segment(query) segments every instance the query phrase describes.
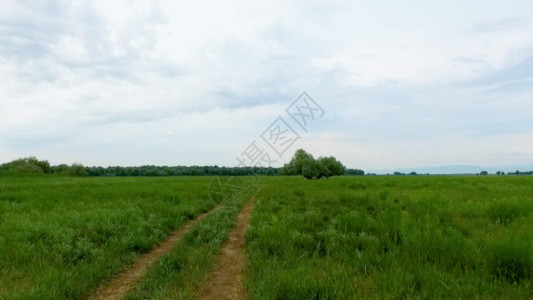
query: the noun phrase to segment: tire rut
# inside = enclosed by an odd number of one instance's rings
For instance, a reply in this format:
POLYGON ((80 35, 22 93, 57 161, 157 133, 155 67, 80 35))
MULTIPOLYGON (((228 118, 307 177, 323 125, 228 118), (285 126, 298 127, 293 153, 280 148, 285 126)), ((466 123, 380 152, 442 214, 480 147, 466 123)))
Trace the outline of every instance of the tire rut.
POLYGON ((217 205, 209 211, 204 213, 189 221, 179 229, 174 231, 169 237, 154 248, 148 252, 144 254, 138 259, 127 269, 115 277, 112 281, 97 289, 95 293, 87 299, 96 300, 122 299, 133 287, 135 287, 139 279, 144 275, 148 268, 162 256, 172 250, 185 234, 187 231, 221 205, 217 205))
POLYGON ((243 271, 245 264, 244 245, 245 247, 245 234, 253 209, 253 205, 256 195, 254 195, 246 204, 238 216, 235 224, 227 240, 222 244, 221 253, 218 259, 216 267, 208 276, 207 282, 200 293, 200 299, 246 299, 247 295, 243 280, 243 271))

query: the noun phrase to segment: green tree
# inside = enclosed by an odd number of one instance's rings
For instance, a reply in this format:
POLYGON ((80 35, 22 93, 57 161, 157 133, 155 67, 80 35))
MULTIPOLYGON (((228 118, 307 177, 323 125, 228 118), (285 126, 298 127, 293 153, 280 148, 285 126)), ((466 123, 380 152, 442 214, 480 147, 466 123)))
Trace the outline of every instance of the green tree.
MULTIPOLYGON (((363 170, 357 169, 346 169, 346 173, 347 175, 351 175, 360 176, 365 175, 365 172, 363 170)), ((371 173, 370 175, 372 175, 371 173)), ((374 173, 373 175, 375 175, 374 173)))
POLYGON ((284 175, 298 175, 302 174, 304 166, 306 166, 306 169, 312 168, 315 160, 314 160, 313 156, 302 149, 298 149, 295 153, 289 163, 284 165, 284 175))
POLYGON ((316 178, 318 174, 317 169, 314 165, 314 161, 313 164, 307 164, 303 165, 301 174, 307 179, 311 179, 316 178))
POLYGON ((334 157, 330 156, 331 157, 320 157, 318 160, 319 165, 317 167, 319 170, 319 178, 321 177, 325 177, 327 178, 331 176, 342 175, 346 174, 346 169, 344 165, 334 157))
POLYGON ((77 163, 73 163, 66 171, 67 174, 73 176, 83 176, 87 175, 87 172, 85 168, 82 164, 77 163))
POLYGON ((290 162, 284 165, 283 171, 285 175, 302 175, 308 179, 312 179, 328 178, 333 176, 346 174, 346 168, 335 158, 331 156, 329 157, 320 157, 315 160, 313 156, 302 149, 298 149, 294 154, 290 162))
POLYGON ((51 168, 48 161, 41 161, 33 157, 29 157, 25 158, 21 158, 6 164, 4 168, 9 169, 19 172, 24 173, 50 173, 51 168))

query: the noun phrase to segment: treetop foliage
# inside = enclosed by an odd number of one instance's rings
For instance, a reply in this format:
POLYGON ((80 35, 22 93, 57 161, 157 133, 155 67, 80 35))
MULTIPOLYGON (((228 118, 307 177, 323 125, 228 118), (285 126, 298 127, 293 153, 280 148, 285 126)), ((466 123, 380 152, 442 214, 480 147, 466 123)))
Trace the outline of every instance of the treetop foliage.
MULTIPOLYGON (((320 157, 315 160, 313 156, 302 149, 297 150, 289 163, 285 164, 283 170, 285 175, 302 175, 308 179, 319 179, 324 177, 327 178, 333 176, 346 174, 346 167, 334 157, 320 157)), ((356 174, 360 172, 352 172, 356 174)))
POLYGON ((48 161, 41 161, 33 157, 29 157, 25 158, 21 158, 10 162, 5 164, 0 165, 0 170, 10 170, 15 171, 20 173, 35 174, 43 173, 47 174, 50 173, 51 169, 50 165, 48 161))
POLYGON ((83 165, 78 163, 74 163, 70 166, 63 164, 56 166, 50 166, 49 162, 45 160, 39 160, 34 157, 28 157, 26 158, 22 158, 0 165, 0 171, 9 171, 18 173, 33 174, 59 174, 77 176, 83 176, 87 175, 86 169, 83 165))

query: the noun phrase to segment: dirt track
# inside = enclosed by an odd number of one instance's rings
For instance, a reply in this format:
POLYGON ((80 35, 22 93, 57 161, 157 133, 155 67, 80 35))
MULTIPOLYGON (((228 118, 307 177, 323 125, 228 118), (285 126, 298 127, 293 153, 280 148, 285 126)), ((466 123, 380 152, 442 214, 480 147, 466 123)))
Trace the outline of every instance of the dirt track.
POLYGON ((209 275, 207 283, 201 292, 200 299, 247 299, 246 290, 243 283, 243 268, 245 264, 244 245, 245 247, 245 234, 253 208, 253 204, 255 197, 254 195, 248 202, 240 213, 228 239, 223 243, 220 256, 217 263, 216 267, 209 275))
POLYGON ((147 253, 143 255, 129 268, 118 275, 108 284, 98 289, 89 299, 122 299, 127 293, 127 292, 135 286, 137 282, 151 265, 155 262, 163 255, 171 251, 188 230, 195 225, 202 219, 211 213, 216 207, 215 208, 196 217, 195 219, 191 220, 178 230, 174 231, 169 237, 147 253))

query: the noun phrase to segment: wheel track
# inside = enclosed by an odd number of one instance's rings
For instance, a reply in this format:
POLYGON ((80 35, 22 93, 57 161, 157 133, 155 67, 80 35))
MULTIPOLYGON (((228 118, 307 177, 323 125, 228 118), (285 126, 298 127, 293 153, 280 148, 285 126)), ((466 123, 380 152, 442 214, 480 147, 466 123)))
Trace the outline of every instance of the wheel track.
POLYGON ((246 299, 247 295, 243 280, 243 271, 245 264, 244 245, 245 247, 245 235, 249 220, 253 211, 253 205, 256 195, 254 195, 246 204, 238 216, 234 226, 228 238, 223 244, 221 248, 221 253, 218 259, 216 267, 208 276, 207 282, 200 293, 200 299, 246 299))
POLYGON ((172 232, 170 236, 151 250, 143 255, 133 263, 133 265, 116 276, 112 281, 105 285, 98 288, 94 294, 87 299, 93 300, 102 300, 121 299, 134 287, 135 287, 139 279, 144 275, 148 268, 162 256, 170 252, 183 237, 188 230, 194 226, 200 221, 211 213, 221 205, 219 204, 207 212, 204 213, 189 221, 179 229, 172 232))

